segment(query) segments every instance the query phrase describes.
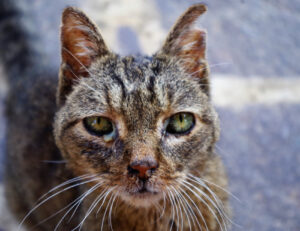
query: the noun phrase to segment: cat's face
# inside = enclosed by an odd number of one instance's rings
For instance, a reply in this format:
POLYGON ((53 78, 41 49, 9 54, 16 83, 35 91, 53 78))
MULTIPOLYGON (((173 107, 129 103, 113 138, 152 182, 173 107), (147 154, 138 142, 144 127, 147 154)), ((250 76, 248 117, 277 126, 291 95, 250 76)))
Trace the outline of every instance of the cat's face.
MULTIPOLYGON (((129 203, 136 206, 148 206, 160 200, 169 189, 176 188, 189 172, 198 171, 205 171, 205 166, 218 135, 218 123, 215 112, 210 105, 207 89, 207 82, 200 79, 207 76, 207 70, 203 60, 197 65, 198 69, 193 65, 186 63, 178 56, 167 53, 167 49, 151 58, 143 57, 120 57, 104 50, 101 55, 93 50, 93 46, 105 49, 105 44, 94 44, 91 38, 85 40, 87 28, 90 37, 91 32, 98 34, 88 21, 82 22, 74 26, 83 15, 73 10, 64 14, 77 15, 63 33, 72 32, 71 39, 82 43, 73 50, 74 43, 62 42, 66 52, 63 56, 59 94, 60 109, 56 116, 55 125, 55 131, 56 141, 69 166, 76 175, 97 174, 99 181, 91 184, 101 183, 100 189, 112 190, 129 203), (82 51, 76 51, 80 46, 87 49, 82 51), (187 70, 199 72, 196 76, 187 70)), ((184 50, 186 56, 191 54, 184 50)), ((68 22, 64 21, 63 29, 68 22)), ((188 39, 187 45, 193 42, 188 39)), ((196 32, 192 31, 194 37, 196 32)))

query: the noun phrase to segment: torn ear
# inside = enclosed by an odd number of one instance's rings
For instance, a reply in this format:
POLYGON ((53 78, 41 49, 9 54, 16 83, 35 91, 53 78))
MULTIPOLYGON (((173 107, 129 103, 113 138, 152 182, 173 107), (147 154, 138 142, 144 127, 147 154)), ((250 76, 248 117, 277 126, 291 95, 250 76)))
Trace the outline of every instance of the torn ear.
POLYGON ((202 30, 195 28, 194 25, 199 16, 206 12, 206 6, 202 4, 197 4, 190 7, 178 20, 173 27, 169 33, 167 38, 162 48, 158 54, 162 54, 173 57, 177 57, 185 71, 189 74, 198 78, 203 85, 203 87, 208 94, 208 68, 206 60, 206 32, 202 30))
POLYGON ((79 78, 90 76, 88 70, 94 60, 99 57, 109 54, 109 51, 104 41, 97 28, 84 13, 72 7, 67 7, 64 11, 62 15, 61 38, 61 49, 62 61, 60 73, 59 101, 64 100, 65 96, 69 93, 72 88, 72 84, 79 78))

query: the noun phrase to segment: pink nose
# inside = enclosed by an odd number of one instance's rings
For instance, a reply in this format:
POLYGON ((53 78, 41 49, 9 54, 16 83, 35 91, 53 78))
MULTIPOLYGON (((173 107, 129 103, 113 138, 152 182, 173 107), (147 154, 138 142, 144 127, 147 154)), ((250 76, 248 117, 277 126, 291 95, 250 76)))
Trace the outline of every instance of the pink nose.
POLYGON ((149 179, 155 171, 157 169, 158 165, 156 161, 138 161, 131 163, 128 167, 128 173, 131 175, 135 175, 140 178, 140 179, 145 180, 149 179))

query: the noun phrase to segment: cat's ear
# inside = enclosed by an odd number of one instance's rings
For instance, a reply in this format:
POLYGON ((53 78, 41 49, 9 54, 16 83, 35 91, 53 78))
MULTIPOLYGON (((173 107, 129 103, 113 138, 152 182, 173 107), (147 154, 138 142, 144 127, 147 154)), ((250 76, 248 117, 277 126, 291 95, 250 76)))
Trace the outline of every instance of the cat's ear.
POLYGON ((62 62, 60 72, 60 80, 59 85, 58 100, 60 104, 64 101, 65 97, 71 90, 73 85, 79 78, 88 77, 89 73, 88 69, 95 59, 109 54, 109 51, 102 37, 97 28, 84 13, 72 7, 69 7, 64 10, 62 15, 61 36, 61 50, 62 62))
POLYGON ((208 93, 208 66, 206 60, 206 32, 194 27, 194 25, 199 16, 206 12, 206 6, 202 4, 195 4, 188 9, 181 16, 177 21, 169 33, 165 42, 158 54, 170 56, 170 58, 175 57, 179 60, 182 66, 187 73, 195 77, 199 78, 206 93, 208 93))

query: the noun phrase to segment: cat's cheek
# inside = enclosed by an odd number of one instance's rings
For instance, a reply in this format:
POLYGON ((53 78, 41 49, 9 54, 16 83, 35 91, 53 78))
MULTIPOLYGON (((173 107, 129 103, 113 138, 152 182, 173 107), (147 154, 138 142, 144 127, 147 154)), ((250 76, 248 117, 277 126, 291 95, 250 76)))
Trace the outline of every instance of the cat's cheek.
MULTIPOLYGON (((168 166, 167 168, 172 169, 172 172, 169 171, 169 176, 179 176, 176 178, 182 178, 186 172, 200 165, 204 165, 207 159, 210 152, 210 148, 214 141, 211 135, 204 134, 200 131, 192 136, 186 137, 181 137, 178 139, 174 137, 170 139, 166 140, 162 146, 162 151, 163 155, 167 160, 168 166)), ((168 171, 166 168, 166 173, 168 171)))
POLYGON ((77 175, 90 174, 97 174, 100 172, 104 171, 107 167, 104 160, 109 154, 109 149, 96 142, 92 139, 87 139, 87 137, 83 136, 79 133, 74 132, 74 129, 70 129, 65 131, 60 143, 60 149, 64 157, 67 162, 67 166, 73 170, 77 175))

